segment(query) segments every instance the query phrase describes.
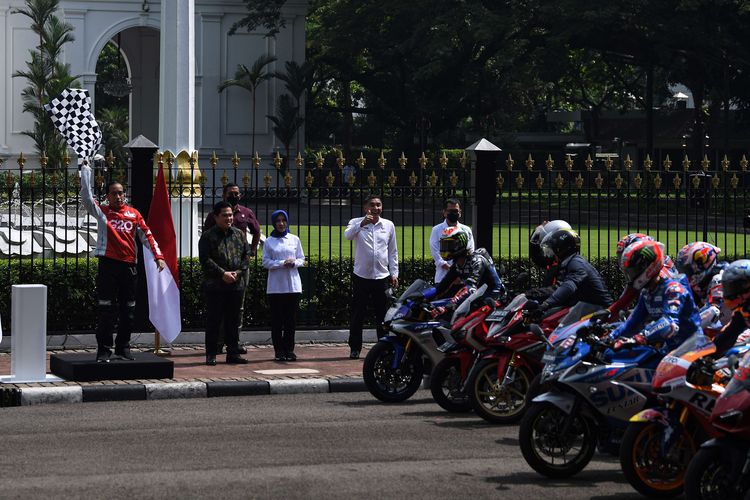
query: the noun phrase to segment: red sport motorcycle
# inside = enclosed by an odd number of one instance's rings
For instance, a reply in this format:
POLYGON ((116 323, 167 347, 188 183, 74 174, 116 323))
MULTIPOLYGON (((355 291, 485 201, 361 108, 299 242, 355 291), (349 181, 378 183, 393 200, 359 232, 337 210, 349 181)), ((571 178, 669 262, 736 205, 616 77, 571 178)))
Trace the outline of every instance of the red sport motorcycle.
MULTIPOLYGON (((432 374, 431 385, 433 396, 442 407, 451 411, 459 411, 455 405, 452 409, 445 405, 444 396, 453 391, 465 394, 469 405, 462 406, 460 410, 465 411, 471 408, 486 421, 493 423, 512 423, 521 418, 526 407, 526 393, 536 373, 541 372, 541 359, 546 347, 542 339, 530 331, 523 312, 528 300, 524 294, 517 296, 505 307, 490 313, 488 308, 467 322, 467 328, 454 332, 453 337, 458 343, 447 350, 446 356, 436 367, 432 374)), ((541 321, 540 327, 547 334, 553 330, 561 318, 567 313, 567 308, 553 311, 541 321)))
POLYGON ((710 422, 720 436, 703 444, 689 464, 686 475, 685 492, 687 500, 702 500, 717 499, 724 500, 750 497, 750 351, 744 355, 723 393, 716 402, 710 417, 710 422))

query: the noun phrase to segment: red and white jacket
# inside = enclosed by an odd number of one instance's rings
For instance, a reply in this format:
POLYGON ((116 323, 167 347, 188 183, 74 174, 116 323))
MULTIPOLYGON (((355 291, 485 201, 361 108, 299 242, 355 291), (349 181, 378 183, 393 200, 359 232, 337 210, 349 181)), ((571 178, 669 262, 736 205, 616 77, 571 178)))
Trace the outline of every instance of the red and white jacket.
POLYGON ((136 233, 143 245, 149 245, 156 260, 164 258, 157 243, 139 211, 125 204, 117 212, 106 205, 102 206, 94 200, 91 188, 91 168, 87 165, 83 165, 81 169, 81 185, 80 198, 88 213, 97 220, 97 244, 95 250, 95 255, 129 263, 137 263, 137 254, 135 240, 136 233))

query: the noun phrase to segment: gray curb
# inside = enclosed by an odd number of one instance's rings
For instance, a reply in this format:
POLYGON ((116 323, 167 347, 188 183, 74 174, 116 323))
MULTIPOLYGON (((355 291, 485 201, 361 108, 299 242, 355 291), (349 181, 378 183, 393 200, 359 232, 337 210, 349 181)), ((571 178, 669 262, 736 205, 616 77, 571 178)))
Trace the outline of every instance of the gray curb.
POLYGON ((200 382, 196 381, 163 383, 135 384, 118 384, 75 386, 29 387, 0 389, 0 406, 26 406, 48 404, 172 399, 266 395, 273 394, 295 394, 349 392, 361 392, 367 390, 362 378, 341 378, 335 379, 313 378, 311 379, 288 379, 245 381, 220 381, 200 382))

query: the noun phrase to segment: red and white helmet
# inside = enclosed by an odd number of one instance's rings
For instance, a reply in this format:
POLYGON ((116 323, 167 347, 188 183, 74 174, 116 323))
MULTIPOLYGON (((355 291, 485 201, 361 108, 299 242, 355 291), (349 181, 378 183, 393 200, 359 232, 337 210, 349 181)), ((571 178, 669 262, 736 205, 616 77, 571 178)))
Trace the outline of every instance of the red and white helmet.
POLYGON ((622 263, 622 257, 625 250, 630 245, 639 241, 653 240, 653 238, 643 233, 632 233, 627 235, 620 239, 617 243, 616 254, 620 268, 624 271, 622 263))
POLYGON ((661 247, 657 242, 652 239, 644 239, 631 244, 625 248, 622 257, 622 269, 630 285, 637 290, 643 289, 659 276, 664 264, 664 255, 661 247))
POLYGON ((688 278, 690 285, 694 292, 702 294, 708 280, 712 276, 712 272, 718 261, 718 256, 722 249, 705 242, 698 241, 686 245, 679 251, 675 264, 679 272, 684 273, 688 278))

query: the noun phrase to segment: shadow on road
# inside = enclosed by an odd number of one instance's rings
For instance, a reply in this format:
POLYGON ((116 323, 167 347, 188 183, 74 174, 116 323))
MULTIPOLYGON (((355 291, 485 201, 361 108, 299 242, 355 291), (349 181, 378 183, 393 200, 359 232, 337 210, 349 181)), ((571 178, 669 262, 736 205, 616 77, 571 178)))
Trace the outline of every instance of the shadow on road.
MULTIPOLYGON (((497 490, 508 490, 510 485, 532 485, 547 488, 566 488, 570 487, 585 488, 593 488, 599 483, 605 483, 628 484, 618 467, 614 468, 601 470, 585 470, 575 476, 565 479, 554 479, 545 477, 533 472, 525 472, 515 473, 505 476, 498 476, 485 478, 487 482, 498 484, 497 490)), ((629 494, 617 494, 614 496, 600 496, 595 498, 641 498, 637 493, 633 492, 632 496, 629 494)))

